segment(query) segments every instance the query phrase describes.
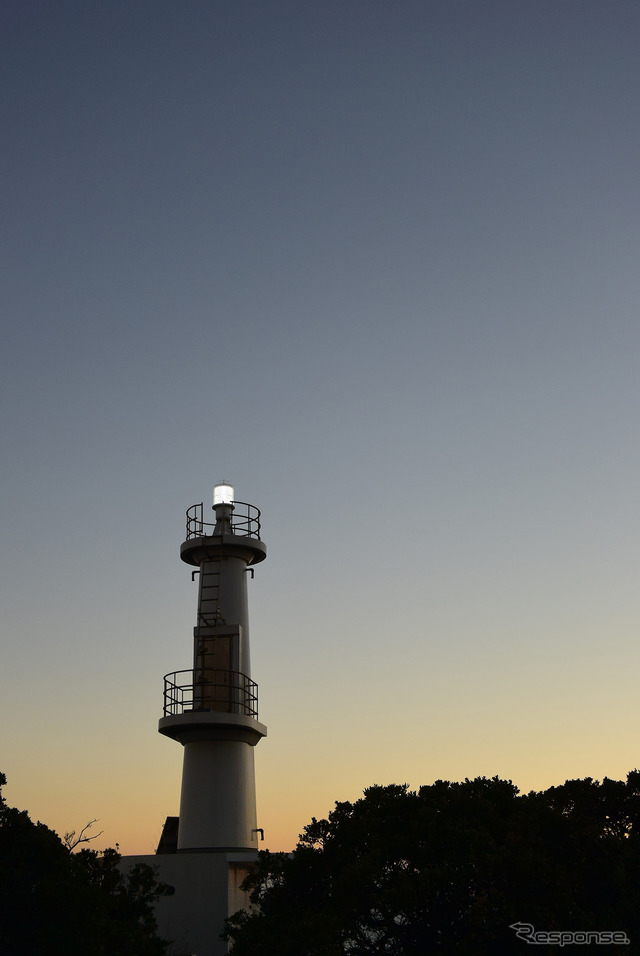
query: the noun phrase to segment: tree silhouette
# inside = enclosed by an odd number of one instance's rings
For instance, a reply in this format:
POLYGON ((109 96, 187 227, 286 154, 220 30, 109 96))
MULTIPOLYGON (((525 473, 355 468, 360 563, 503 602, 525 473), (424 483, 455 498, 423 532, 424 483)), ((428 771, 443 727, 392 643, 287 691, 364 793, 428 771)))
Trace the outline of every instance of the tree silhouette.
MULTIPOLYGON (((640 941, 640 773, 633 771, 625 781, 568 781, 562 786, 521 796, 510 781, 482 778, 456 783, 441 781, 412 793, 407 786, 370 787, 356 803, 337 803, 327 820, 311 820, 292 855, 261 853, 258 865, 246 881, 255 910, 236 914, 227 923, 227 938, 233 942, 233 956, 343 956, 424 956, 431 953, 511 954, 525 947, 511 926, 523 922, 543 931, 618 931, 640 941)), ((536 953, 557 952, 557 946, 536 945, 536 953)), ((606 951, 629 952, 629 946, 613 946, 606 951)))
MULTIPOLYGON (((155 902, 163 891, 150 867, 136 866, 125 876, 119 870, 120 855, 113 849, 105 850, 103 855, 87 848, 73 854, 54 832, 41 823, 33 824, 27 813, 7 806, 0 790, 0 956, 113 956, 162 956, 166 951, 165 944, 157 937, 153 911, 155 902)), ((0 788, 6 783, 6 777, 0 773, 0 788)))

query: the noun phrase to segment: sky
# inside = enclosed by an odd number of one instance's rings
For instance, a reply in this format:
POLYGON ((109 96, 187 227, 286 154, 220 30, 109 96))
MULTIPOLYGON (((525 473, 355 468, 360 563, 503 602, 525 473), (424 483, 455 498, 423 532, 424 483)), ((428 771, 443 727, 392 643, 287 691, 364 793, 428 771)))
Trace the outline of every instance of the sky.
POLYGON ((639 454, 640 146, 640 5, 634 0, 186 0, 5 0, 0 11, 2 104, 1 546, 0 769, 7 775, 6 800, 63 834, 97 817, 95 847, 118 845, 123 853, 154 853, 165 816, 178 814, 182 748, 158 733, 164 673, 190 667, 197 587, 179 556, 186 509, 226 478, 239 498, 260 507, 268 557, 249 584, 253 670, 268 736, 256 749, 258 823, 271 850, 291 850, 305 824, 372 785, 500 775, 527 793, 580 777, 621 779, 639 763, 639 454))

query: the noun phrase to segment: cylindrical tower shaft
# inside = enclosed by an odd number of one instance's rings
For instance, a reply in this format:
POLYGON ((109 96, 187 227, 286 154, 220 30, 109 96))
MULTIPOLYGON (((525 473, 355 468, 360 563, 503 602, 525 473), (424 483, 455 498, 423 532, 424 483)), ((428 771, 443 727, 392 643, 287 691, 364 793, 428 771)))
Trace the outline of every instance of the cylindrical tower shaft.
POLYGON ((214 502, 215 524, 202 521, 202 504, 187 511, 187 538, 181 547, 181 558, 199 572, 197 623, 194 629, 193 669, 165 677, 165 716, 160 720, 159 731, 183 743, 184 755, 177 851, 257 849, 257 831, 253 748, 266 733, 266 727, 257 721, 257 687, 251 679, 246 569, 265 559, 267 550, 260 538, 259 511, 252 506, 231 501, 232 491, 225 483, 226 500, 214 502))

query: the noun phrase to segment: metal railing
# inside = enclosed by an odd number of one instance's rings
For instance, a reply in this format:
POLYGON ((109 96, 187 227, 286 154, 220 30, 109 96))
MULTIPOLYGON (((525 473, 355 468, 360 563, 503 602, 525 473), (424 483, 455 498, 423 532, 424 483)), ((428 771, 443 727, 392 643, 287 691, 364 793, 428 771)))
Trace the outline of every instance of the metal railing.
POLYGON ((258 685, 247 676, 239 672, 208 669, 204 671, 185 670, 164 675, 164 716, 174 716, 187 713, 213 712, 238 714, 258 719, 258 685))
MULTIPOLYGON (((230 519, 231 533, 237 536, 254 538, 260 541, 260 519, 261 513, 258 508, 245 502, 233 501, 229 506, 227 515, 230 519)), ((210 536, 214 535, 215 522, 204 522, 203 517, 203 502, 193 505, 186 511, 186 532, 187 540, 196 537, 210 536)))

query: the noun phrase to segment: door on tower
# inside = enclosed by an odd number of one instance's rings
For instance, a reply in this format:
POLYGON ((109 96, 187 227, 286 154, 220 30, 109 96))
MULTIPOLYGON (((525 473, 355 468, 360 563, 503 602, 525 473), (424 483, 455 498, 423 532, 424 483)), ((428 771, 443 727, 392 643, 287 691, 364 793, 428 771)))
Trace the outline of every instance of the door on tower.
POLYGON ((221 626, 212 628, 203 627, 197 628, 196 641, 194 684, 194 709, 213 712, 232 713, 238 710, 237 692, 240 682, 239 668, 240 626, 232 627, 221 626))

